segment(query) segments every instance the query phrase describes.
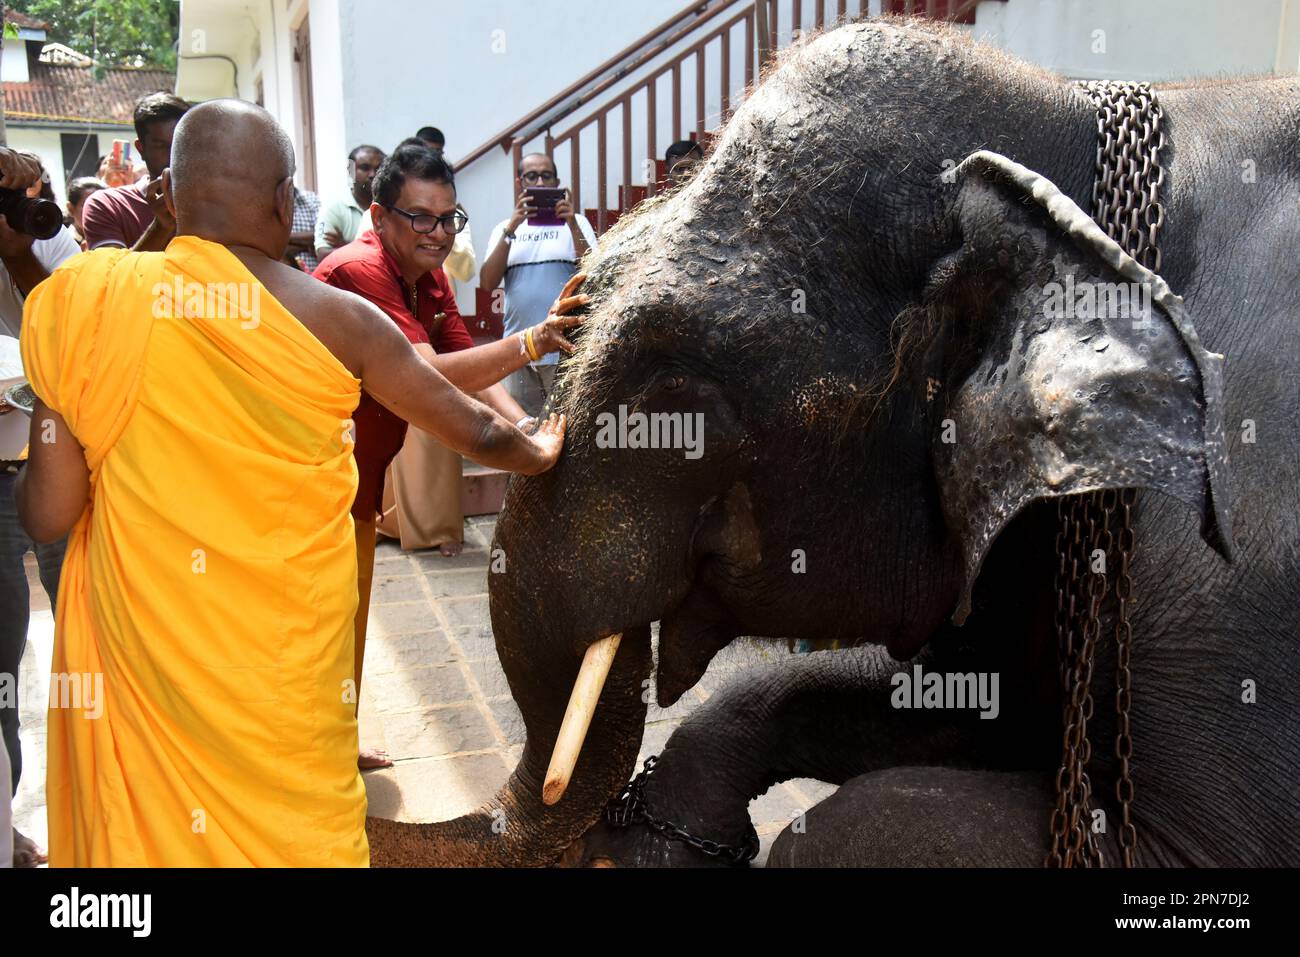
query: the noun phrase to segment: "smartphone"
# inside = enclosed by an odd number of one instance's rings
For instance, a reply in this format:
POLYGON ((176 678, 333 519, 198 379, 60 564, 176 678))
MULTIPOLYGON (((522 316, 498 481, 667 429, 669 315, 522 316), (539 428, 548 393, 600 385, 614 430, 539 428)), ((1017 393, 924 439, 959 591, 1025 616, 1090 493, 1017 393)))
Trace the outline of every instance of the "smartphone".
POLYGON ((567 191, 563 188, 551 187, 526 187, 525 192, 535 210, 534 214, 528 218, 527 223, 532 226, 550 226, 563 225, 564 221, 555 214, 555 206, 559 201, 564 199, 567 191))
POLYGON ((132 169, 135 161, 134 152, 134 145, 131 140, 113 139, 110 163, 114 166, 132 169))

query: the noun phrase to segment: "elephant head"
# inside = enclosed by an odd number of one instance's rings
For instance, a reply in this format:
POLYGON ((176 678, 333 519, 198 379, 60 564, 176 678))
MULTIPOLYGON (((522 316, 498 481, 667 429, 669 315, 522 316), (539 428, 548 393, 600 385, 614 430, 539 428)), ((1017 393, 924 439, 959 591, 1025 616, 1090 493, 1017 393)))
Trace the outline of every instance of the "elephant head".
POLYGON ((660 622, 656 681, 659 704, 667 706, 693 685, 717 651, 738 635, 881 641, 896 658, 910 657, 946 622, 964 620, 983 558, 1001 530, 1031 502, 1092 490, 1137 487, 1174 495, 1198 512, 1206 541, 1226 553, 1230 539, 1220 403, 1220 359, 1202 348, 1177 296, 1103 236, 1078 204, 1091 186, 1094 126, 1090 105, 1061 81, 998 59, 945 30, 876 23, 845 27, 797 46, 737 112, 700 174, 680 191, 651 201, 605 236, 583 291, 593 296, 577 354, 565 362, 553 401, 571 423, 558 467, 541 476, 512 479, 496 533, 507 570, 489 577, 497 649, 529 734, 519 767, 495 801, 472 815, 422 831, 422 862, 547 864, 588 827, 633 770, 649 697, 651 623, 660 622), (542 782, 580 664, 593 641, 623 635, 568 789, 553 807, 541 802, 542 782), (1095 317, 1056 293, 1090 284, 1151 295, 1143 315, 1095 317), (999 128, 975 117, 1017 116, 999 128))

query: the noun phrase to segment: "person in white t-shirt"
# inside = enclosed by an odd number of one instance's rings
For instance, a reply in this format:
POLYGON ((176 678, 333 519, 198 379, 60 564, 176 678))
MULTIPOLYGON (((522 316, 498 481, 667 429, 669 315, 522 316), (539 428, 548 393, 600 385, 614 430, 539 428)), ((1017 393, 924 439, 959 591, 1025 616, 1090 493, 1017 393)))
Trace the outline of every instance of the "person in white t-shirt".
MULTIPOLYGON (((17 474, 24 466, 21 445, 15 450, 5 450, 0 456, 0 676, 9 675, 15 681, 26 644, 30 610, 28 584, 24 560, 27 551, 35 552, 40 578, 52 607, 56 607, 58 582, 67 539, 40 545, 34 543, 18 521, 15 497, 17 474)), ((21 331, 24 298, 65 260, 81 250, 66 226, 47 241, 13 230, 0 215, 0 335, 18 337, 21 331)), ((19 731, 18 701, 15 694, 0 701, 0 750, 11 770, 0 777, 0 807, 7 807, 17 787, 22 765, 19 731)), ((6 865, 33 867, 47 859, 45 851, 30 838, 13 829, 0 814, 0 826, 7 840, 0 841, 0 852, 6 865)), ((19 166, 15 153, 0 147, 0 187, 25 188, 39 176, 39 165, 34 170, 19 166)), ((20 416, 17 411, 0 397, 0 416, 20 416)))
MULTIPOLYGON (((585 217, 573 209, 569 194, 555 206, 556 215, 564 225, 541 226, 529 225, 527 219, 537 211, 529 203, 525 186, 559 187, 559 179, 553 160, 545 154, 536 153, 523 156, 516 175, 517 205, 511 217, 496 226, 489 237, 487 258, 480 269, 480 288, 494 290, 504 279, 504 332, 508 337, 544 320, 566 282, 577 272, 577 264, 585 253, 597 245, 595 232, 585 217)), ((516 401, 532 416, 539 415, 552 386, 558 357, 552 353, 508 376, 504 384, 516 401)))

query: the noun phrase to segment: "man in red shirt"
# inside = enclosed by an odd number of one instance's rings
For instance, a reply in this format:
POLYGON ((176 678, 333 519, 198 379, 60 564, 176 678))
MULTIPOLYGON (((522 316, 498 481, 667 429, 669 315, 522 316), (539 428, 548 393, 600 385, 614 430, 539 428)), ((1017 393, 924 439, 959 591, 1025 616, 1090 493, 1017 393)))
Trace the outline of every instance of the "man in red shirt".
POLYGON ((82 216, 87 250, 103 247, 120 247, 142 251, 160 251, 165 249, 175 233, 175 222, 162 197, 162 173, 169 166, 173 132, 177 123, 191 105, 171 93, 157 92, 141 98, 135 106, 133 120, 138 139, 134 142, 137 153, 145 161, 150 177, 149 181, 99 191, 86 200, 82 216))
MULTIPOLYGON (((403 146, 387 159, 372 181, 372 231, 330 254, 312 274, 331 285, 357 294, 383 310, 403 332, 419 354, 453 384, 479 398, 509 420, 522 424, 529 418, 499 383, 503 378, 546 353, 573 350, 563 333, 583 320, 565 314, 587 302, 588 296, 568 296, 577 283, 572 281, 545 322, 500 341, 475 347, 458 311, 453 291, 441 268, 467 218, 457 207, 452 169, 438 153, 419 146, 403 146)), ((360 688, 373 563, 377 516, 381 509, 385 470, 404 444, 407 423, 363 393, 353 418, 357 429, 354 450, 359 476, 358 491, 352 512, 357 535, 359 604, 356 619, 356 688, 360 688)), ((384 767, 391 763, 382 752, 362 752, 359 763, 362 768, 384 767)))

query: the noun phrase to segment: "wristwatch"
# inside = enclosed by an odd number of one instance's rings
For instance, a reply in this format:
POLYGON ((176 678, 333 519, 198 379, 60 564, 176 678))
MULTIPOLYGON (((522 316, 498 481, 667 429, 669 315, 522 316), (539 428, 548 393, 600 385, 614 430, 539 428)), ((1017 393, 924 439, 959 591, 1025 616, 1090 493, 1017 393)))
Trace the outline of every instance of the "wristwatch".
POLYGON ((508 231, 504 231, 502 237, 507 244, 512 243, 516 237, 515 236, 514 232, 508 231))

